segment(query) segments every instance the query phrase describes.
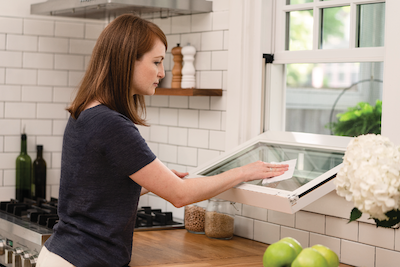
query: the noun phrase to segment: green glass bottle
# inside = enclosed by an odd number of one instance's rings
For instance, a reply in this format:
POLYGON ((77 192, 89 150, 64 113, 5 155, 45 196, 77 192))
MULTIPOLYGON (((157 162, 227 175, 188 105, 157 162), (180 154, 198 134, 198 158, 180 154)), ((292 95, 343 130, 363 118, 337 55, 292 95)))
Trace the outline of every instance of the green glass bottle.
POLYGON ((41 145, 37 145, 37 156, 33 163, 32 172, 33 176, 31 177, 33 178, 32 185, 32 198, 35 199, 39 198, 46 199, 46 163, 44 159, 43 158, 43 146, 41 145))
POLYGON ((23 202, 24 198, 31 198, 31 164, 32 164, 30 156, 27 153, 27 137, 24 132, 21 136, 21 150, 20 154, 16 160, 16 198, 19 202, 23 202))

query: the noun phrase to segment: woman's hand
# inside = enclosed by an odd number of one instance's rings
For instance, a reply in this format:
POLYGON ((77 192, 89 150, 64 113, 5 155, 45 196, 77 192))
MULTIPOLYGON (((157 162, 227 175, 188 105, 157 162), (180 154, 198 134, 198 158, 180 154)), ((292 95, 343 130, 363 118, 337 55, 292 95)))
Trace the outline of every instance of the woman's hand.
POLYGON ((289 169, 289 165, 287 164, 273 164, 265 162, 259 161, 255 161, 257 162, 254 162, 238 168, 241 172, 240 174, 243 178, 245 182, 255 180, 269 178, 281 175, 289 169))

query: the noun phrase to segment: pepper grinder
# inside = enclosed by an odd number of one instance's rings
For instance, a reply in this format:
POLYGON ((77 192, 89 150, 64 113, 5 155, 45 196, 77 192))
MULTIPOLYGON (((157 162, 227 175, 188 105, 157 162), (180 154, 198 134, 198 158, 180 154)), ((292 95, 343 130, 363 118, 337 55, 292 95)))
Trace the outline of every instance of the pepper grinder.
POLYGON ((173 56, 174 65, 172 69, 172 77, 171 88, 181 88, 182 72, 182 64, 183 56, 181 52, 182 48, 179 43, 178 43, 176 47, 172 48, 171 53, 173 56))
POLYGON ((195 53, 196 55, 196 51, 195 47, 188 44, 188 45, 182 48, 181 52, 183 56, 182 80, 181 84, 181 88, 194 88, 195 86, 195 78, 194 57, 195 53))

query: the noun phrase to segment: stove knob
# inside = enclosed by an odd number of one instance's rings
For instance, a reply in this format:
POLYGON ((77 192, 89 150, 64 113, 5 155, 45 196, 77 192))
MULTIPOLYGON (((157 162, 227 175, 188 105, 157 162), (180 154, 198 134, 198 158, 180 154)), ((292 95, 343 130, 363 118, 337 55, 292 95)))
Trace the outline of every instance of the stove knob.
POLYGON ((33 255, 31 252, 27 251, 23 253, 22 258, 22 267, 36 267, 37 255, 33 255))
POLYGON ((12 267, 22 267, 22 255, 24 251, 20 248, 18 247, 13 251, 12 258, 12 267))
POLYGON ((11 264, 12 262, 12 258, 14 250, 12 248, 8 247, 6 248, 5 249, 5 263, 7 264, 11 264))
POLYGON ((3 255, 5 253, 6 241, 5 239, 0 239, 0 255, 3 255))

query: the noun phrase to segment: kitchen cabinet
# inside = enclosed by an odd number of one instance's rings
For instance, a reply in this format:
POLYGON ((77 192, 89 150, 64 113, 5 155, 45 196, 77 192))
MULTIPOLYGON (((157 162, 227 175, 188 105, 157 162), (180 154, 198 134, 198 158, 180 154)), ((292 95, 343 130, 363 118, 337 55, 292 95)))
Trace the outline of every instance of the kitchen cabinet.
MULTIPOLYGON (((154 267, 158 266, 171 267, 224 267, 258 267, 262 266, 262 257, 268 245, 263 243, 235 236, 230 240, 223 240, 211 239, 203 235, 193 234, 189 233, 184 229, 176 230, 148 231, 135 232, 133 238, 133 250, 131 262, 129 266, 142 267, 154 267)), ((340 264, 340 267, 347 267, 350 265, 340 264)))
POLYGON ((155 95, 161 95, 182 96, 222 96, 222 89, 202 89, 190 88, 186 89, 178 88, 156 88, 154 96, 155 95))

